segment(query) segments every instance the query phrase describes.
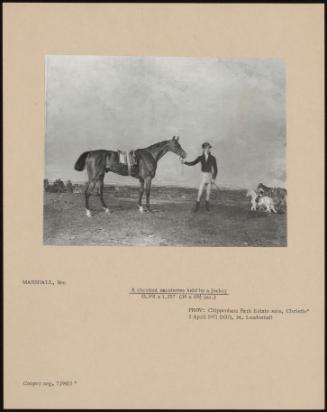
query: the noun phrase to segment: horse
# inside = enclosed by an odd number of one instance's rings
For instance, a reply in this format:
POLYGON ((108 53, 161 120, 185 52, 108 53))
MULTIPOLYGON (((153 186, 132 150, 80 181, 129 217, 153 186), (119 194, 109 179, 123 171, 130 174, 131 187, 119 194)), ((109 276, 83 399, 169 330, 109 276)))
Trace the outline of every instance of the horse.
POLYGON ((105 212, 110 215, 110 209, 105 202, 103 197, 104 189, 104 181, 105 173, 110 172, 126 176, 130 175, 140 181, 139 192, 138 207, 140 212, 150 211, 150 193, 152 180, 155 176, 158 162, 166 153, 171 152, 184 159, 187 155, 179 143, 179 137, 174 136, 172 139, 162 141, 151 145, 145 148, 135 150, 134 154, 136 162, 132 167, 128 167, 120 162, 118 151, 106 150, 99 150, 87 151, 81 154, 74 165, 75 170, 79 171, 83 171, 86 167, 88 175, 88 182, 85 189, 85 207, 87 216, 91 218, 91 212, 89 208, 89 198, 95 188, 98 188, 98 195, 105 212), (142 204, 142 200, 144 192, 144 186, 146 194, 146 208, 144 209, 142 204))

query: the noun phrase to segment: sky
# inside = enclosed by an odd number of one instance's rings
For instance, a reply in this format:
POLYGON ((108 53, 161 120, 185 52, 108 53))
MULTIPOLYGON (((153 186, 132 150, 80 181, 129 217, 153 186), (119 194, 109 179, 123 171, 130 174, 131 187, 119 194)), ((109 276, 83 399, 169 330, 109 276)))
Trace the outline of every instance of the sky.
MULTIPOLYGON (((270 186, 286 187, 286 124, 285 101, 285 66, 283 60, 269 59, 231 59, 164 57, 144 57, 51 55, 46 57, 46 130, 45 177, 51 180, 58 178, 80 182, 87 181, 86 171, 78 172, 74 170, 74 163, 81 153, 88 150, 104 149, 109 150, 130 150, 146 147, 157 142, 179 136, 179 142, 187 154, 187 160, 192 160, 201 153, 201 144, 206 141, 210 142, 218 164, 218 187, 253 188, 260 182, 270 186)), ((175 154, 169 153, 159 161, 156 176, 152 183, 156 185, 197 186, 200 179, 200 165, 183 167, 175 154)), ((107 173, 105 184, 138 184, 137 179, 107 173)))

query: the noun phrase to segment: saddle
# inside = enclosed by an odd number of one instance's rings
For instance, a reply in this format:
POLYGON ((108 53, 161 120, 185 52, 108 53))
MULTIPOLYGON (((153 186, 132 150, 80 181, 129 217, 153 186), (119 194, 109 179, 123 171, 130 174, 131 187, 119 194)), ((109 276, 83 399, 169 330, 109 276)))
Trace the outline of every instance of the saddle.
POLYGON ((131 168, 137 164, 137 158, 134 150, 130 151, 124 151, 118 150, 118 154, 119 162, 120 164, 127 165, 129 175, 131 175, 131 168))

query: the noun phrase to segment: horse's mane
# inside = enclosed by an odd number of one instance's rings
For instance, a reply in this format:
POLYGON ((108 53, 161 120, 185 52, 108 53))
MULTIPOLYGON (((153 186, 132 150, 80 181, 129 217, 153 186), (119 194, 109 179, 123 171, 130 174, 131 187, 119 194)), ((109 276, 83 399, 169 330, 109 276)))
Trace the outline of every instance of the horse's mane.
POLYGON ((168 142, 168 140, 166 140, 156 143, 153 144, 145 148, 148 149, 154 149, 158 147, 163 145, 164 144, 168 142))

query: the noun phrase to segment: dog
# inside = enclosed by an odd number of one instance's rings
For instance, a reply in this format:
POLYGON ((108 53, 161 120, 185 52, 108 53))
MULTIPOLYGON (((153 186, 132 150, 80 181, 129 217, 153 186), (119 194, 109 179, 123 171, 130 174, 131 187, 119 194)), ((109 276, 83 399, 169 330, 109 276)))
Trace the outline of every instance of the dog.
POLYGON ((274 203, 272 198, 267 196, 260 196, 259 194, 258 198, 258 202, 257 200, 259 210, 264 210, 269 213, 274 212, 272 213, 277 213, 276 209, 275 208, 274 203))
POLYGON ((251 197, 251 211, 262 210, 266 211, 268 213, 277 213, 274 203, 273 199, 270 197, 257 192, 253 190, 249 190, 246 195, 247 197, 251 197))
POLYGON ((258 183, 260 184, 257 187, 256 192, 260 194, 262 196, 266 196, 270 197, 273 201, 274 205, 274 207, 281 211, 285 211, 287 206, 287 190, 283 188, 274 188, 266 186, 262 183, 258 183))
POLYGON ((256 211, 257 207, 257 202, 258 194, 253 190, 248 190, 246 195, 247 197, 251 197, 251 211, 256 211))

